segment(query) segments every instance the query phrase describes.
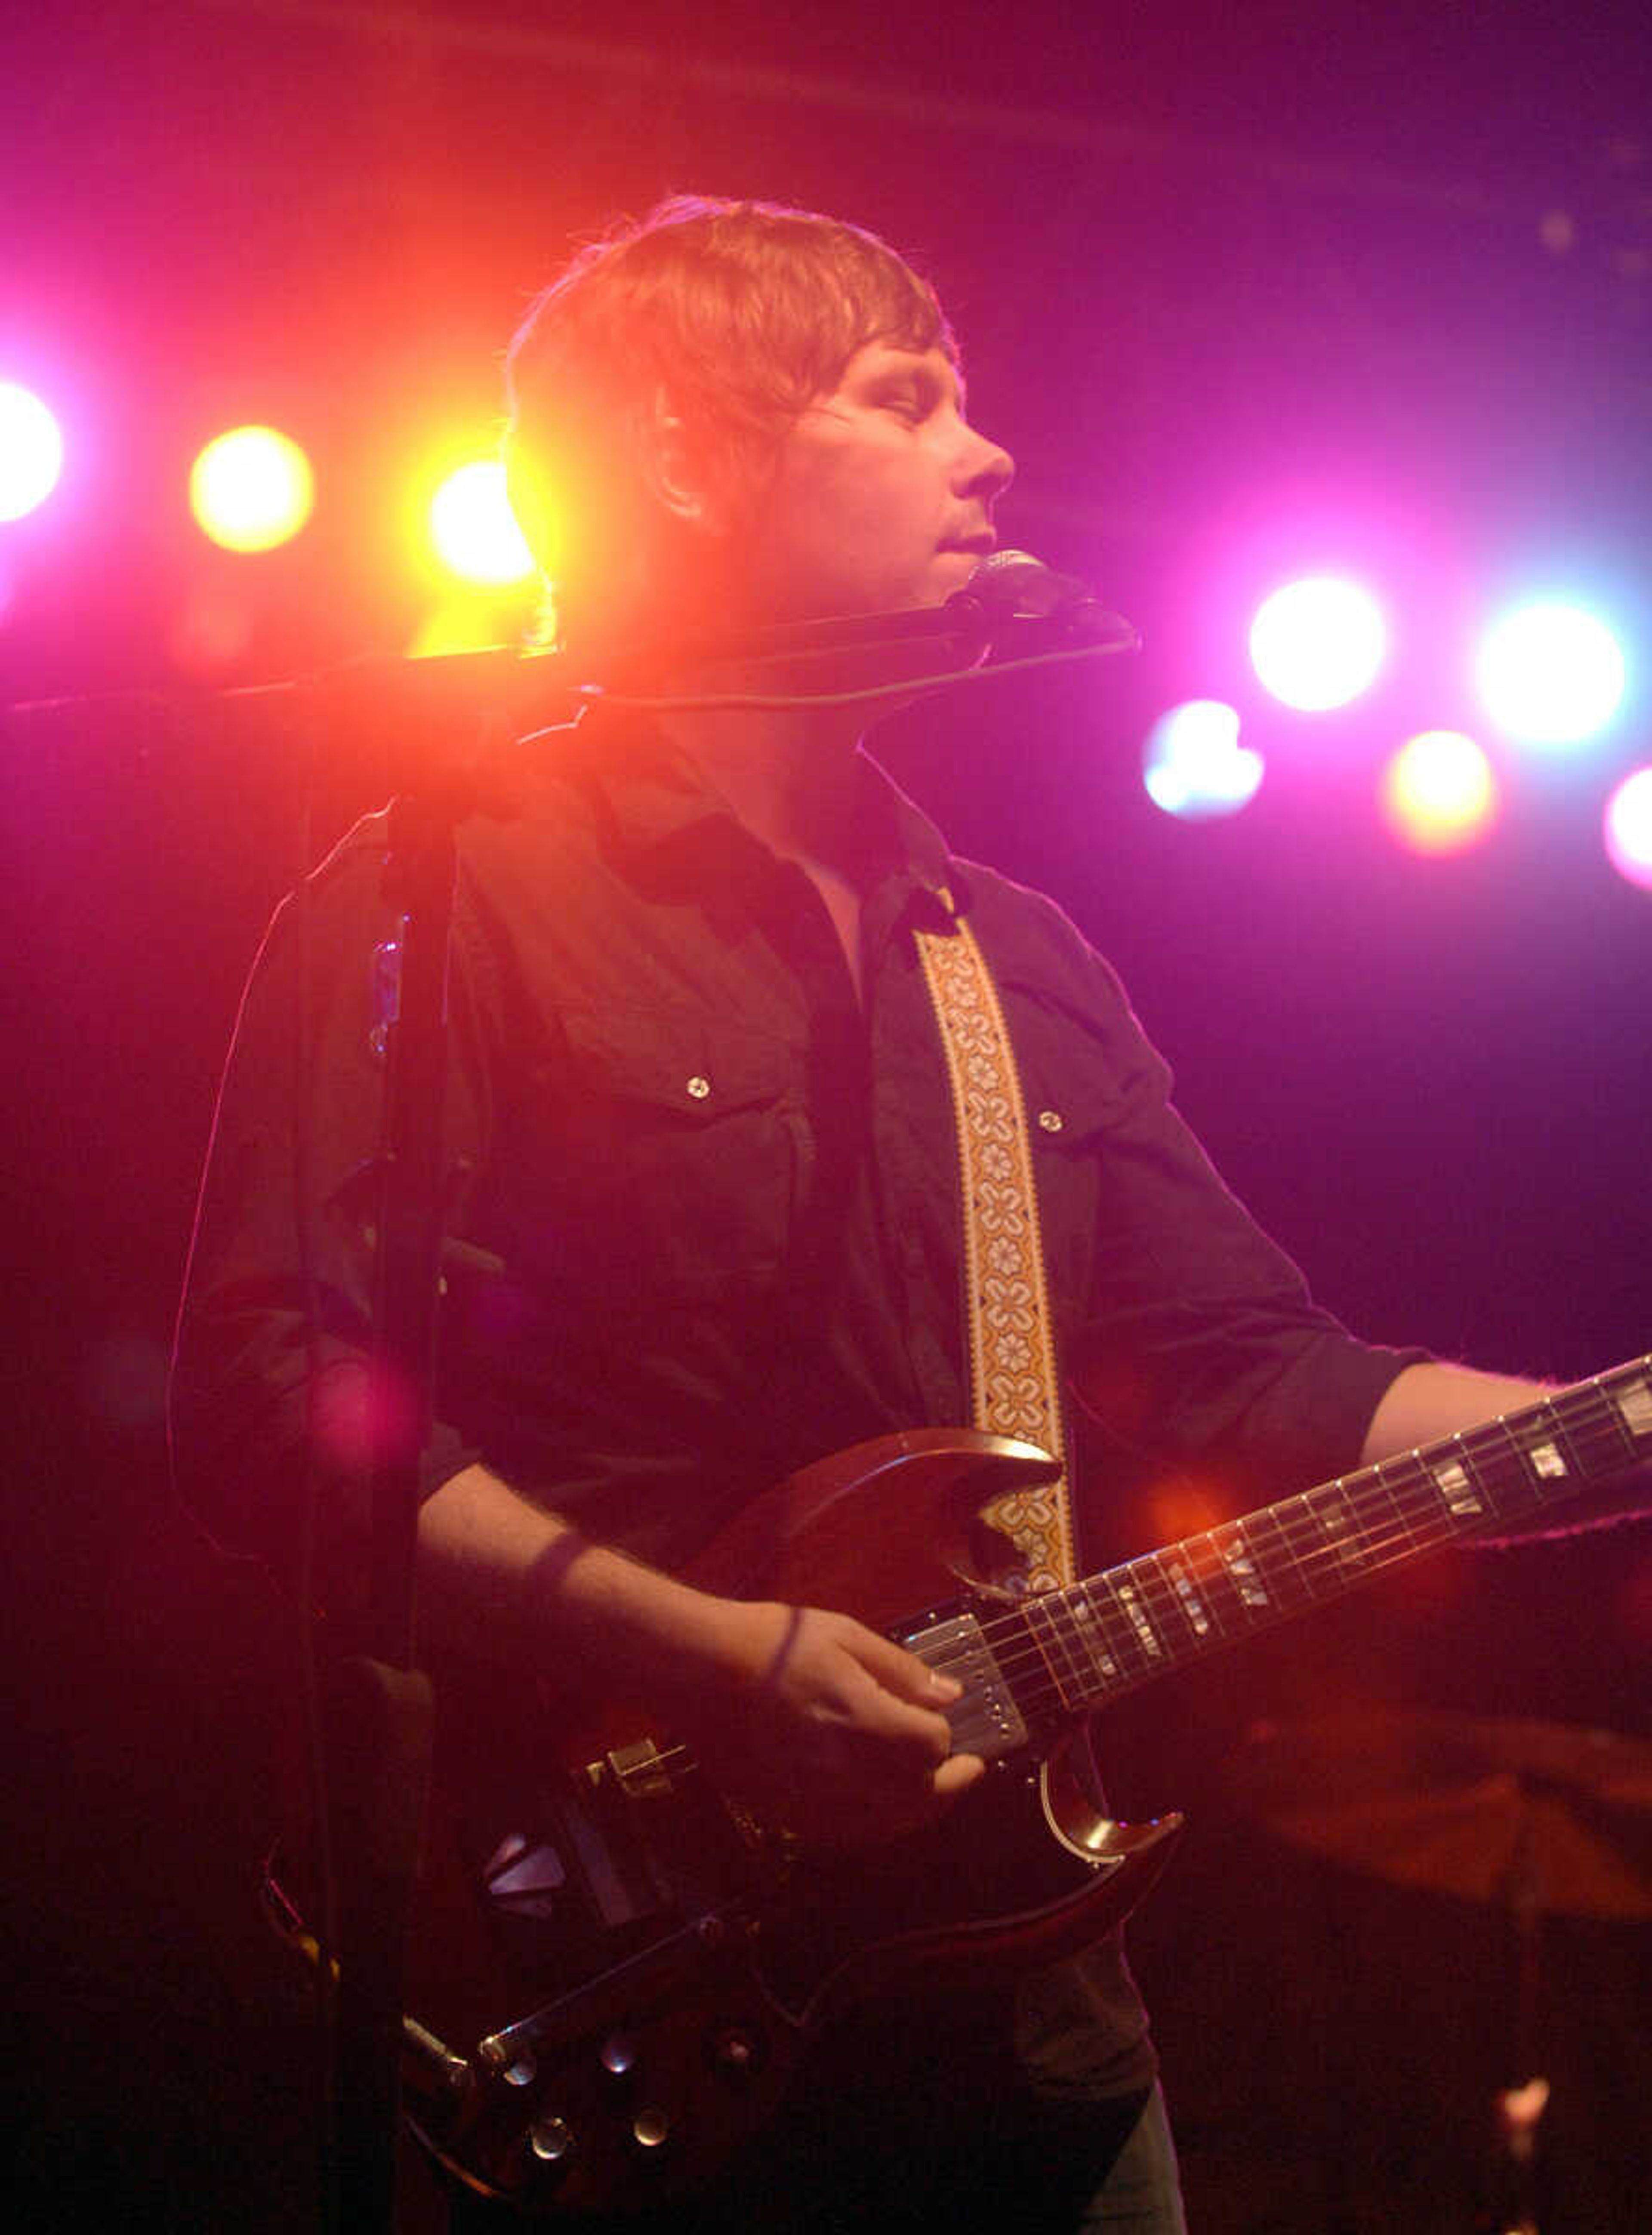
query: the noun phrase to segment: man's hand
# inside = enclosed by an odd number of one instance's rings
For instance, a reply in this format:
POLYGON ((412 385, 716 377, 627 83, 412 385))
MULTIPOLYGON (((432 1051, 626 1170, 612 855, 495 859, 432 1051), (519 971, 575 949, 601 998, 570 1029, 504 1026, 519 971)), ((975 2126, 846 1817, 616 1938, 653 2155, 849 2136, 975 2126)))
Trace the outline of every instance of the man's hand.
POLYGON ((951 1733, 943 1712, 961 1689, 912 1654, 847 1616, 810 1608, 718 1599, 702 1601, 705 1620, 695 1624, 705 1649, 682 1695, 682 1727, 717 1783, 765 1823, 818 1844, 844 1845, 889 1837, 933 1820, 984 1773, 979 1756, 950 1753, 951 1733))
POLYGON ((578 1668, 598 1695, 637 1701, 659 1718, 661 1732, 691 1743, 718 1786, 768 1825, 816 1843, 843 1845, 891 1837, 933 1820, 984 1771, 979 1756, 952 1753, 944 1710, 960 1688, 913 1655, 844 1614, 712 1596, 587 1540, 559 1517, 529 1504, 480 1466, 452 1477, 423 1507, 420 1522, 421 1609, 430 1637, 470 1654, 487 1653, 515 1671, 578 1668))

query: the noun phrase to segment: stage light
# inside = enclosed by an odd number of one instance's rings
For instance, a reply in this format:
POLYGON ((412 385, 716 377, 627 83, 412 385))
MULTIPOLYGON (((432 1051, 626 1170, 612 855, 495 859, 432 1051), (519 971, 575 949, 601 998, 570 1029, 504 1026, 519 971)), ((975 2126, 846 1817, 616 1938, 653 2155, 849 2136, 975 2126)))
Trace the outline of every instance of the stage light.
POLYGON ((62 473, 64 442, 53 414, 37 396, 16 383, 0 381, 0 522, 18 520, 39 507, 53 491, 62 473))
POLYGON ((1629 882, 1652 891, 1652 765, 1632 771, 1615 790, 1606 807, 1603 827, 1606 849, 1615 868, 1629 882))
POLYGON ((1196 700, 1173 708, 1155 723, 1144 746, 1144 782, 1150 796, 1164 811, 1186 819, 1204 819, 1234 813, 1248 804, 1261 783, 1264 766, 1259 754, 1240 744, 1240 716, 1235 708, 1216 700, 1196 700))
POLYGON ((1497 622, 1484 639, 1477 663, 1477 682, 1483 705, 1502 731, 1520 742, 1539 745, 1577 744, 1595 734, 1609 722, 1623 696, 1627 672, 1622 651, 1607 622, 1579 606, 1556 599, 1529 602, 1497 622))
POLYGON ((503 466, 496 460, 478 460, 460 467, 442 481, 429 507, 429 529, 433 543, 444 565, 461 580, 482 586, 501 587, 528 581, 534 573, 534 562, 508 500, 503 466))
POLYGON ((306 455, 290 437, 268 426, 247 425, 228 431, 207 443, 194 461, 189 481, 189 504, 198 525, 211 541, 229 550, 250 554, 271 549, 293 538, 305 526, 313 505, 313 475, 306 455))
POLYGON ((1413 736, 1390 760, 1382 781, 1380 796, 1384 816, 1401 842, 1418 852, 1437 854, 1461 849, 1485 835, 1495 819, 1499 803, 1498 786, 1488 757, 1473 739, 1458 731, 1435 730, 1413 736))
POLYGON ((1379 671, 1386 648, 1386 628, 1381 611, 1368 593, 1354 582, 1331 577, 1314 577, 1288 584, 1271 594, 1257 611, 1249 634, 1250 656, 1258 678, 1273 696, 1300 711, 1324 711, 1346 705, 1369 687, 1379 671))
POLYGON ((475 590, 445 599, 429 610, 417 626, 406 647, 409 659, 437 658, 500 648, 513 634, 510 620, 502 618, 498 599, 475 590))

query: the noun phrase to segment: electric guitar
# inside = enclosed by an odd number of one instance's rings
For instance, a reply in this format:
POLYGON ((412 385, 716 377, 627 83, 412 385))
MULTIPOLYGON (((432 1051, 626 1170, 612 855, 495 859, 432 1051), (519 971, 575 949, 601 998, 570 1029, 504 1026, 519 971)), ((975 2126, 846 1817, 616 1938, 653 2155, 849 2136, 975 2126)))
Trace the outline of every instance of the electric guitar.
POLYGON ((840 1609, 888 1634, 964 1687, 948 1714, 957 1749, 984 1756, 990 1771, 935 1827, 874 1847, 807 1852, 719 1793, 645 1712, 555 1740, 560 1766, 482 1873, 491 1947, 475 1958, 465 2007, 405 2022, 410 2121, 433 2154, 470 2186, 549 2213, 638 2209, 706 2179, 774 2114, 810 2038, 846 2009, 938 1976, 1009 1976, 1088 1945, 1127 1914, 1165 1864, 1180 1817, 1131 1825, 1110 1819, 1093 1795, 1083 1732, 1091 1712, 1160 1675, 1288 1620, 1434 1546, 1521 1520, 1652 1453, 1652 1358, 1642 1358, 1518 1412, 1323 1485, 1046 1594, 1019 1593, 1013 1547, 980 1517, 993 1498, 1053 1478, 1056 1463, 1032 1446, 970 1430, 924 1430, 875 1439, 804 1470, 750 1505, 684 1573, 702 1589, 840 1609))

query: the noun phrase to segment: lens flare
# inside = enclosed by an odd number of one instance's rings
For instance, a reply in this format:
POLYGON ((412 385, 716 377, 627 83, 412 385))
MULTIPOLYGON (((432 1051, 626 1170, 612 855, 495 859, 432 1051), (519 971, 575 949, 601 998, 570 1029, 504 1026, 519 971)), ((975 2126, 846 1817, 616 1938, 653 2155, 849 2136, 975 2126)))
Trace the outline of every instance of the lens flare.
POLYGON ((1369 688, 1380 670, 1386 650, 1386 631, 1381 610, 1368 593, 1351 580, 1317 576, 1289 583, 1272 593, 1258 609, 1249 633, 1249 653, 1259 679, 1274 697, 1299 711, 1326 711, 1346 705, 1369 688))
POLYGON ((1616 789, 1609 800, 1604 816, 1604 838, 1607 853, 1616 870, 1629 882, 1652 891, 1652 764, 1634 770, 1616 789))
POLYGON ((1261 783, 1264 767, 1260 754, 1240 744, 1240 715, 1234 707, 1216 700, 1197 700, 1172 708, 1155 723, 1144 746, 1144 784, 1153 802, 1164 812, 1189 819, 1204 819, 1235 813, 1249 803, 1261 783))
POLYGON ((0 382, 0 521, 17 521, 38 508, 56 487, 63 463, 63 441, 56 420, 43 402, 30 390, 10 382, 0 382))
POLYGON ((1477 660, 1476 678, 1481 702, 1499 729, 1514 740, 1537 745, 1570 745, 1589 739, 1609 723, 1623 697, 1627 677, 1624 652, 1608 622, 1578 606, 1556 599, 1531 601, 1502 617, 1486 633, 1477 660))
POLYGON ((268 426, 247 425, 228 431, 208 442, 196 458, 190 475, 189 496, 193 515, 206 536, 223 547, 242 554, 272 549, 296 536, 308 521, 313 504, 313 476, 307 456, 292 438, 268 426))
POLYGON ((1500 803, 1497 779, 1486 754, 1472 738, 1457 731, 1434 730, 1414 736, 1392 757, 1383 777, 1380 796, 1385 820, 1405 845, 1419 853, 1441 854, 1462 849, 1485 836, 1495 820, 1500 803))
POLYGON ((495 460, 474 461, 451 472, 437 488, 429 507, 429 530, 433 545, 444 565, 462 580, 482 586, 504 587, 528 581, 534 573, 534 562, 508 500, 503 465, 495 460))

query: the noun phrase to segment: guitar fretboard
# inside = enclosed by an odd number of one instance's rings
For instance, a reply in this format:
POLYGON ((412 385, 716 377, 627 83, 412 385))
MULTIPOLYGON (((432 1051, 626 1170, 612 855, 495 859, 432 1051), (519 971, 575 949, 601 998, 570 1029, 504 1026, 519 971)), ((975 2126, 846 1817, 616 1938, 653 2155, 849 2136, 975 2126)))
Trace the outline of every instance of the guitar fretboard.
POLYGON ((1342 1595, 1382 1570, 1452 1540, 1519 1521, 1652 1453, 1652 1356, 1557 1393, 1539 1404, 1314 1488, 1026 1603, 1013 1618, 1025 1625, 1064 1711, 1094 1707, 1186 1662, 1342 1595))

